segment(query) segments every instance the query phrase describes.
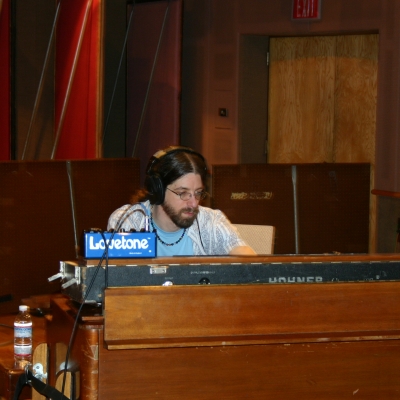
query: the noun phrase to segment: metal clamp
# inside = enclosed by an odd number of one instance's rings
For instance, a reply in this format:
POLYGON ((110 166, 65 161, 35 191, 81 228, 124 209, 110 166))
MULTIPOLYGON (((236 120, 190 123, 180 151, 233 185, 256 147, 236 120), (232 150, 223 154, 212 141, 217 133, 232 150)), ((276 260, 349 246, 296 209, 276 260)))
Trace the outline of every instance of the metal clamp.
POLYGON ((44 380, 46 379, 47 381, 48 374, 46 373, 44 373, 43 366, 41 363, 35 363, 32 368, 32 372, 35 378, 36 378, 43 381, 44 380))
POLYGON ((62 282, 65 282, 60 286, 64 289, 74 284, 75 284, 79 285, 81 281, 81 277, 80 268, 76 266, 72 272, 71 269, 67 269, 66 264, 65 262, 60 262, 60 268, 58 273, 48 278, 48 281, 52 281, 57 279, 61 279, 62 282))

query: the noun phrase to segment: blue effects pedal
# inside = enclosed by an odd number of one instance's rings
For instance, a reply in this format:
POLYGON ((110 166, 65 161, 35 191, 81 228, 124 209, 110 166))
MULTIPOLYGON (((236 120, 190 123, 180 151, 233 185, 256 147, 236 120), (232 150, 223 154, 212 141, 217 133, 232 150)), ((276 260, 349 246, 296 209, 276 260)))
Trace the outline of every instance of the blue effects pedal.
POLYGON ((104 232, 105 233, 93 232, 85 232, 84 236, 84 257, 89 259, 92 258, 100 258, 106 255, 106 242, 108 246, 108 258, 156 258, 156 235, 152 232, 118 233, 104 232))

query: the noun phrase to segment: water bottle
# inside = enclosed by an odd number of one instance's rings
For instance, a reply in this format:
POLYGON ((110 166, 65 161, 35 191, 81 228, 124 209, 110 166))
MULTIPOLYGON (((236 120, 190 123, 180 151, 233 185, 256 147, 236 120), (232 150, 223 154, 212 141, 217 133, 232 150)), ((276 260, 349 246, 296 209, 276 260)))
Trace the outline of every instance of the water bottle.
POLYGON ((29 312, 29 307, 25 305, 19 305, 19 312, 15 319, 14 324, 14 359, 15 367, 20 369, 24 369, 26 365, 32 362, 32 320, 31 316, 29 312))

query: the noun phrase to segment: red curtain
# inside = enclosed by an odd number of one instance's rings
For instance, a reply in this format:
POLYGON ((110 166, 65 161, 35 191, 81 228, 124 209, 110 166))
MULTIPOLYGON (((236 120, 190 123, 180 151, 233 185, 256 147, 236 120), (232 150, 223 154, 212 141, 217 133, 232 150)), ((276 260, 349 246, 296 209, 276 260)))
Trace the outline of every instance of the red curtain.
POLYGON ((97 146, 100 128, 99 113, 101 101, 100 78, 100 54, 101 0, 70 0, 62 2, 57 28, 56 42, 55 105, 55 137, 56 143, 53 151, 55 159, 85 159, 96 158, 99 154, 97 146))

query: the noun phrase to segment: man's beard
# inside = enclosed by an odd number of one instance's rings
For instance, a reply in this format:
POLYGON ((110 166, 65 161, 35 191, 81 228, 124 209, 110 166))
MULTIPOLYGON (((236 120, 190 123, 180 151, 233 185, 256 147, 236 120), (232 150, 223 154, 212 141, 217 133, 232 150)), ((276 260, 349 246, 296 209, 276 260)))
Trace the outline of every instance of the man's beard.
POLYGON ((195 208, 189 207, 183 208, 178 211, 175 211, 165 200, 162 206, 162 207, 164 211, 170 218, 174 224, 180 228, 189 228, 193 223, 197 216, 198 212, 199 211, 197 207, 195 208), (181 215, 185 212, 192 212, 194 216, 187 218, 189 217, 184 217, 181 215))

